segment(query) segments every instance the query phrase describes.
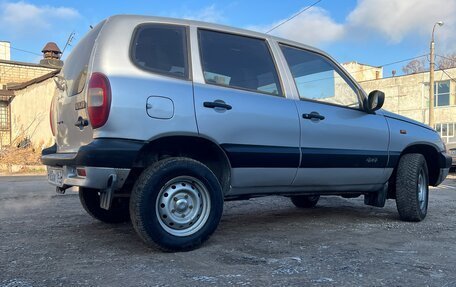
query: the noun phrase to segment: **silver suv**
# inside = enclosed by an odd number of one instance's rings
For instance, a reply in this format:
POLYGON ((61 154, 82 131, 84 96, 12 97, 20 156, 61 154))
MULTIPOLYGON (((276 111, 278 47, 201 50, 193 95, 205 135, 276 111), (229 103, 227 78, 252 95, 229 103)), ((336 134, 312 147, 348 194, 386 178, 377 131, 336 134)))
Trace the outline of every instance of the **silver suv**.
POLYGON ((408 221, 420 221, 425 218, 428 206, 429 185, 436 186, 447 177, 451 161, 438 134, 428 126, 381 109, 384 99, 383 92, 375 91, 367 95, 345 70, 323 51, 294 42, 259 33, 201 22, 154 17, 120 15, 111 17, 98 24, 81 40, 68 57, 62 71, 55 79, 56 87, 50 118, 56 144, 43 151, 42 162, 48 166, 48 179, 60 192, 77 185, 82 205, 91 216, 104 222, 113 223, 131 220, 136 231, 145 242, 169 250, 188 250, 198 247, 215 231, 222 215, 224 200, 236 200, 268 195, 288 196, 296 207, 307 208, 315 206, 321 195, 364 196, 365 204, 383 207, 386 199, 395 199, 400 217, 408 221))

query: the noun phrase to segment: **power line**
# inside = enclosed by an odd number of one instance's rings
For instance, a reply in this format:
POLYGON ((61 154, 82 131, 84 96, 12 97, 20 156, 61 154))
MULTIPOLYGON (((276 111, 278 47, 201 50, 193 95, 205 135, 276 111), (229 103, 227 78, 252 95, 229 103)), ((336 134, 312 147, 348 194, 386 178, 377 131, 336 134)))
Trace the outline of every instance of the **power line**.
POLYGON ((456 62, 456 60, 454 57, 453 59, 448 57, 442 56, 437 54, 435 55, 441 58, 449 60, 453 62, 456 62))
MULTIPOLYGON (((11 46, 9 46, 11 49, 16 50, 23 52, 28 53, 39 56, 43 56, 42 55, 34 52, 18 48, 11 46)), ((0 43, 2 46, 7 47, 7 45, 2 43, 0 43)))
POLYGON ((365 69, 351 73, 352 74, 356 73, 363 72, 373 69, 382 68, 388 66, 389 66, 400 63, 409 61, 420 58, 428 56, 428 54, 424 54, 424 55, 414 57, 389 63, 365 69))
POLYGON ((294 15, 278 24, 266 32, 266 34, 268 34, 272 31, 284 24, 288 22, 298 16, 304 12, 308 10, 323 0, 319 0, 308 6, 306 7, 294 15))
MULTIPOLYGON (((455 62, 456 64, 456 58, 449 58, 444 56, 438 55, 436 53, 436 57, 437 56, 444 59, 449 60, 451 63, 451 67, 446 68, 448 69, 450 68, 454 68, 456 67, 455 62)), ((437 64, 434 65, 438 68, 440 68, 437 65, 437 64)), ((440 69, 443 70, 445 69, 440 69)))
MULTIPOLYGON (((420 56, 397 61, 389 63, 384 64, 379 66, 374 66, 370 68, 364 69, 358 71, 352 72, 347 72, 351 75, 358 73, 363 72, 374 69, 383 68, 383 67, 392 65, 403 62, 410 61, 414 59, 421 58, 426 56, 429 54, 425 54, 420 56)), ((334 76, 330 76, 332 77, 328 77, 320 78, 303 82, 301 83, 306 83, 322 81, 323 80, 334 79, 334 76)))
POLYGON ((448 74, 445 70, 446 69, 441 69, 443 70, 439 70, 441 71, 447 75, 450 79, 451 80, 455 82, 456 82, 456 79, 455 79, 448 74))

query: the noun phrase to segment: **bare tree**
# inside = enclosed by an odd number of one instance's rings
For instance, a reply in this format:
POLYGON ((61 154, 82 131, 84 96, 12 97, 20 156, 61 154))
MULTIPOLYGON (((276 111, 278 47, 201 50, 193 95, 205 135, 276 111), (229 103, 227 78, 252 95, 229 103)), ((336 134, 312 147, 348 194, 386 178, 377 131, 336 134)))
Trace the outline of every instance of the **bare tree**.
POLYGON ((442 69, 447 69, 451 68, 456 67, 456 53, 451 53, 453 54, 448 54, 442 57, 443 56, 437 56, 438 60, 437 61, 437 68, 441 70, 442 69))
POLYGON ((403 73, 406 74, 413 74, 426 71, 425 70, 425 63, 424 59, 418 60, 419 59, 415 59, 406 64, 402 69, 403 73))

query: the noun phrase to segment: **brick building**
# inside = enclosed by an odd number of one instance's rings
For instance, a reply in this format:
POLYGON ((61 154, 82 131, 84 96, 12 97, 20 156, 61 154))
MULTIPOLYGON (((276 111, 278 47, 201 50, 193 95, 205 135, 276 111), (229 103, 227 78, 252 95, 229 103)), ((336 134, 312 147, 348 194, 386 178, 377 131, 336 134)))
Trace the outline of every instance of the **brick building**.
MULTIPOLYGON (((40 110, 39 114, 43 113, 45 108, 47 114, 49 107, 44 108, 43 104, 50 95, 41 92, 35 93, 30 93, 26 98, 22 98, 14 103, 15 97, 23 94, 26 88, 32 85, 40 85, 55 74, 61 67, 61 61, 50 61, 46 59, 41 60, 39 64, 12 61, 10 57, 10 42, 0 42, 0 148, 10 145, 15 139, 19 133, 15 127, 22 126, 27 126, 27 123, 21 123, 20 119, 24 119, 28 118, 30 114, 35 114, 37 109, 40 110), (18 105, 19 101, 23 104, 18 105)), ((37 121, 41 122, 44 120, 40 119, 37 121)))

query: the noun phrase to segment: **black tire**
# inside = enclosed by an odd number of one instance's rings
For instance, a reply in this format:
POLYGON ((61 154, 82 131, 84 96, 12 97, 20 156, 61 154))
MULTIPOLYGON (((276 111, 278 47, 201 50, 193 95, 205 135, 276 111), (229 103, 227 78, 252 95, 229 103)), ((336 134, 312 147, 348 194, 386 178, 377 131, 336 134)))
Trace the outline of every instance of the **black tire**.
POLYGON ((290 197, 292 202, 296 207, 301 208, 311 208, 315 207, 319 200, 320 196, 318 195, 310 196, 301 195, 297 196, 292 196, 290 197))
POLYGON ((98 190, 94 189, 83 188, 81 187, 79 191, 79 195, 80 201, 82 205, 86 212, 94 218, 103 222, 112 224, 126 222, 130 220, 129 211, 129 198, 114 198, 110 209, 106 210, 100 207, 100 198, 98 190))
POLYGON ((400 218, 404 221, 422 221, 426 216, 428 207, 429 191, 429 181, 427 164, 423 155, 419 154, 405 154, 400 159, 397 170, 396 181, 396 203, 400 218))
POLYGON ((223 194, 219 181, 212 171, 203 164, 195 160, 182 157, 177 157, 161 160, 145 170, 138 178, 133 189, 130 201, 130 215, 134 228, 142 240, 150 246, 157 247, 166 251, 185 251, 197 248, 211 236, 219 224, 223 211, 223 194), (179 222, 181 215, 183 220, 179 222), (192 208, 193 203, 196 207, 192 208))

